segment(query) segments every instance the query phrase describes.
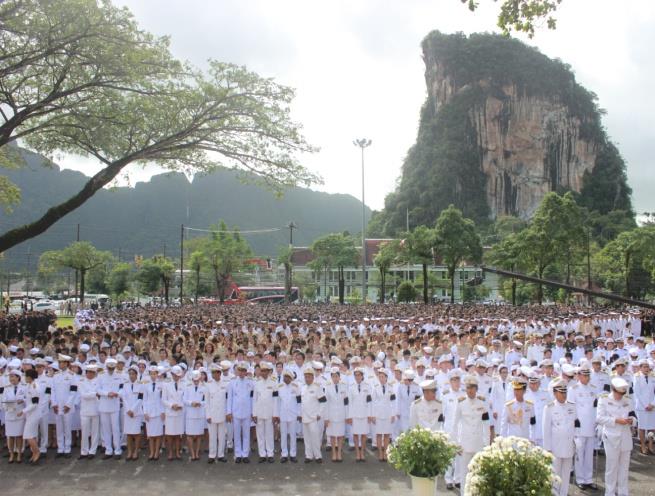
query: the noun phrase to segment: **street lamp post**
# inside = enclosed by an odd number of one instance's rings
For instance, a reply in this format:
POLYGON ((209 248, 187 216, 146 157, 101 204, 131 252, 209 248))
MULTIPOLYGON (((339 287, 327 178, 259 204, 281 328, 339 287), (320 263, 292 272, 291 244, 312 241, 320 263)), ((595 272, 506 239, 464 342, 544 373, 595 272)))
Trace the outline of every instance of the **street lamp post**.
POLYGON ((361 151, 362 190, 362 270, 362 303, 366 303, 367 288, 366 287, 366 246, 365 242, 366 236, 365 232, 366 228, 365 211, 365 186, 364 163, 364 149, 371 145, 372 141, 369 139, 360 139, 352 141, 354 145, 360 147, 361 151))

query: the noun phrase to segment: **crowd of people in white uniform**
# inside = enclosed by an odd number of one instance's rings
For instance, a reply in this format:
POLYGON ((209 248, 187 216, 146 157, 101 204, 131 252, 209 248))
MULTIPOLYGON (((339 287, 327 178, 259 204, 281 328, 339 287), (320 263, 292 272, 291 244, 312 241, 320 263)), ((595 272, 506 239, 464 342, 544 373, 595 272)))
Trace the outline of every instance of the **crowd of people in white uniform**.
POLYGON ((71 458, 74 446, 79 446, 78 458, 165 460, 200 460, 206 450, 208 463, 250 463, 253 449, 259 463, 298 463, 301 443, 303 463, 323 463, 324 453, 334 463, 342 462, 344 449, 351 449, 358 464, 374 458, 385 463, 387 447, 397 436, 416 425, 446 431, 461 450, 445 477, 448 489, 463 488, 470 459, 496 436, 523 436, 553 453, 555 470, 562 480, 556 494, 568 495, 570 475, 581 490, 596 491, 595 455, 605 456, 605 495, 627 495, 629 466, 635 436, 640 454, 654 455, 655 405, 655 346, 641 334, 650 324, 650 314, 600 308, 550 307, 371 305, 365 307, 297 306, 245 307, 139 308, 78 313, 73 327, 34 332, 27 328, 0 343, 0 421, 6 440, 8 463, 43 463, 49 448, 56 450, 55 458, 71 458))

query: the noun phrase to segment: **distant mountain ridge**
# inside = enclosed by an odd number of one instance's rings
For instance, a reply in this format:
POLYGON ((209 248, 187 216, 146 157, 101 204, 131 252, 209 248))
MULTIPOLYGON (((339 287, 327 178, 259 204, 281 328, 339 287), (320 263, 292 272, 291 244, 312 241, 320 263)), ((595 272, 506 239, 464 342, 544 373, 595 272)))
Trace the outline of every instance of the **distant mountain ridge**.
MULTIPOLYGON (((80 239, 90 241, 100 249, 111 251, 128 262, 137 254, 147 257, 165 251, 168 256, 179 257, 181 225, 203 229, 223 219, 231 226, 237 225, 241 230, 283 228, 278 232, 245 235, 257 255, 275 255, 279 247, 289 243, 288 222, 293 221, 298 227, 294 232, 294 244, 298 246, 308 245, 319 236, 332 232, 361 232, 361 202, 350 195, 319 192, 303 188, 289 189, 278 200, 272 192, 253 184, 245 184, 238 179, 236 170, 220 169, 210 174, 196 175, 191 182, 183 173, 169 173, 153 176, 149 182, 140 182, 131 187, 104 188, 78 209, 62 219, 45 233, 8 251, 4 265, 10 265, 15 270, 27 264, 27 252, 33 265, 42 251, 61 248, 75 240, 77 224, 80 223, 80 239)), ((81 188, 89 178, 80 172, 65 170, 38 154, 21 149, 26 164, 21 169, 0 171, 21 188, 22 200, 10 214, 0 213, 0 231, 5 232, 11 228, 35 220, 50 207, 70 197, 81 188)), ((187 236, 203 235, 202 231, 187 231, 187 236)))

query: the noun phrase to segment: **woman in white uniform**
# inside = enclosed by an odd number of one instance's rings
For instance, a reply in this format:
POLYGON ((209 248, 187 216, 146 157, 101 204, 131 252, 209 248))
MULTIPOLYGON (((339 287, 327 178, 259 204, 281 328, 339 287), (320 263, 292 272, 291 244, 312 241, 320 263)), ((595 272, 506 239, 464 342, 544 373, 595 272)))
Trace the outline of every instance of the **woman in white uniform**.
POLYGON ((386 461, 387 448, 389 444, 392 431, 392 425, 395 420, 396 404, 396 394, 395 387, 388 385, 388 372, 385 368, 378 369, 378 377, 379 383, 374 386, 373 402, 374 430, 376 437, 376 443, 378 451, 378 460, 382 462, 386 461))
POLYGON ((171 373, 173 380, 165 385, 163 389, 162 401, 165 408, 165 433, 167 446, 168 460, 171 461, 174 459, 181 460, 181 438, 184 433, 184 421, 183 386, 181 379, 184 373, 180 366, 176 365, 171 368, 171 373))
POLYGON ((349 387, 349 399, 347 423, 352 426, 352 433, 354 441, 356 453, 356 462, 365 462, 366 437, 369 431, 369 424, 372 419, 372 389, 370 385, 363 380, 365 371, 361 368, 356 368, 354 371, 355 382, 349 387))
POLYGON ((164 430, 164 407, 162 401, 162 382, 165 372, 165 368, 152 365, 149 369, 150 382, 144 385, 144 394, 143 407, 147 438, 149 451, 148 460, 152 461, 160 459, 159 458, 164 430))
POLYGON ((200 459, 200 447, 202 438, 207 424, 205 412, 206 396, 206 388, 201 382, 201 372, 195 369, 191 374, 192 384, 188 385, 184 390, 183 399, 185 410, 185 432, 190 456, 192 461, 196 461, 200 459))
POLYGON ((331 383, 325 386, 327 401, 326 428, 326 434, 329 438, 332 451, 332 462, 342 462, 342 447, 345 434, 345 423, 347 415, 348 401, 348 385, 341 381, 339 367, 331 367, 331 383))
POLYGON ((25 421, 25 417, 23 411, 25 404, 25 387, 20 384, 22 373, 17 369, 13 369, 8 372, 9 380, 9 385, 5 386, 2 395, 2 406, 5 411, 5 433, 7 440, 7 445, 9 452, 9 463, 22 463, 23 441, 23 432, 25 421))
POLYGON ((127 452, 126 461, 138 460, 138 453, 141 441, 141 429, 143 422, 143 394, 142 385, 137 380, 139 374, 139 370, 137 366, 131 366, 128 370, 128 381, 123 386, 121 394, 123 405, 123 421, 124 433, 127 437, 127 452))
POLYGON ((36 370, 30 369, 25 372, 25 380, 26 384, 25 391, 25 407, 22 412, 25 419, 25 423, 23 431, 23 440, 28 442, 32 455, 28 463, 33 464, 37 463, 40 457, 40 453, 38 441, 39 426, 43 412, 41 402, 45 400, 44 390, 36 380, 38 377, 36 370))

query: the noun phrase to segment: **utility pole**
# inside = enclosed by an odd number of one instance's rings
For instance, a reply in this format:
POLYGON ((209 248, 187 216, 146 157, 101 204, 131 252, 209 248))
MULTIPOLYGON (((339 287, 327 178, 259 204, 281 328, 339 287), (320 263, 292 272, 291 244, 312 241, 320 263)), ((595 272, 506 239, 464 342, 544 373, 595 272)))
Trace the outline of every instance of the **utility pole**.
POLYGON ((361 164, 362 186, 362 283, 361 287, 362 293, 362 303, 365 304, 367 291, 366 286, 366 268, 367 264, 366 251, 366 223, 365 216, 366 212, 365 199, 365 188, 364 149, 371 145, 372 141, 369 139, 360 139, 352 141, 354 145, 360 147, 361 151, 361 164))
MULTIPOLYGON (((78 292, 78 271, 76 268, 75 273, 75 285, 74 294, 76 295, 80 294, 78 292)), ((76 241, 79 242, 80 240, 80 225, 78 222, 76 230, 76 241)))
POLYGON ((184 257, 184 226, 182 223, 180 234, 180 289, 179 294, 180 300, 180 304, 182 306, 184 277, 183 273, 184 257))
POLYGON ((293 230, 297 228, 297 226, 292 220, 287 226, 287 227, 289 230, 289 236, 290 234, 289 241, 289 245, 291 249, 293 246, 293 230))
POLYGON ((30 272, 31 250, 31 246, 28 246, 27 253, 27 260, 26 281, 26 290, 27 296, 29 299, 30 285, 30 272))

